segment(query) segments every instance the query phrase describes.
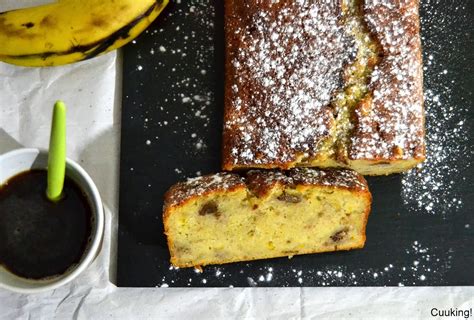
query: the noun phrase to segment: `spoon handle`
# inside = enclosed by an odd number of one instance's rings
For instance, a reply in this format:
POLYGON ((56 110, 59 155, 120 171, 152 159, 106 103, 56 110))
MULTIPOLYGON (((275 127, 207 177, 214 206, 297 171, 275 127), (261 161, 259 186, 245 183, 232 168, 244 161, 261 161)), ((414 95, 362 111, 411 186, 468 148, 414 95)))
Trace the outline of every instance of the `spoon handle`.
POLYGON ((52 201, 58 201, 61 197, 64 183, 66 162, 66 105, 61 101, 57 101, 54 106, 49 148, 48 157, 47 191, 46 191, 48 199, 52 201))

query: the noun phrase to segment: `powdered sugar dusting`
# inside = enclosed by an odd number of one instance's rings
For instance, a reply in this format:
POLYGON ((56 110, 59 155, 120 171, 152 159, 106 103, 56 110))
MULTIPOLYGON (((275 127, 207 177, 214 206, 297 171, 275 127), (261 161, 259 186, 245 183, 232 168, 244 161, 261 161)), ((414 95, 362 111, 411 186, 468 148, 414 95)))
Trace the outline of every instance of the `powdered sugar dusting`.
POLYGON ((369 102, 360 106, 355 112, 356 124, 351 142, 350 157, 354 159, 418 159, 424 157, 424 120, 422 94, 422 67, 419 28, 418 1, 382 1, 370 0, 365 2, 364 8, 366 21, 380 43, 383 57, 372 73, 369 85, 371 93, 369 102))
POLYGON ((333 92, 339 87, 344 64, 348 62, 354 54, 353 42, 343 26, 339 6, 305 1, 282 2, 272 1, 256 4, 232 1, 229 5, 231 12, 227 15, 228 79, 231 86, 227 88, 226 94, 228 98, 227 115, 224 137, 232 147, 230 151, 235 164, 249 164, 282 163, 294 161, 299 154, 307 156, 314 155, 318 143, 330 134, 330 130, 333 123, 333 115, 329 105, 333 92))
MULTIPOLYGON (((298 1, 292 3, 273 1, 268 3, 229 5, 238 13, 228 12, 227 33, 228 59, 227 63, 226 122, 224 133, 224 165, 226 169, 256 166, 287 168, 298 164, 312 159, 329 156, 337 166, 350 167, 347 160, 363 160, 390 161, 397 159, 416 159, 405 166, 412 166, 424 158, 424 126, 421 52, 417 1, 366 1, 363 10, 342 10, 341 4, 298 1), (357 63, 365 63, 368 74, 358 74, 359 88, 352 87, 345 71, 356 56, 357 63), (338 107, 333 97, 337 93, 342 95, 344 109, 350 109, 346 120, 338 118, 338 107), (367 61, 362 62, 365 50, 379 42, 379 57, 372 57, 367 61), (357 32, 370 39, 369 30, 376 41, 361 40, 357 32), (352 23, 361 24, 352 31, 352 23), (363 14, 363 19, 351 19, 363 14), (344 131, 339 138, 338 128, 344 131), (337 149, 336 155, 331 149, 337 149)), ((387 167, 387 172, 397 170, 387 167)))
POLYGON ((362 285, 369 282, 373 284, 379 284, 395 286, 404 286, 423 285, 423 282, 427 280, 433 281, 435 278, 438 282, 443 278, 443 274, 449 269, 450 263, 452 256, 441 257, 431 252, 430 248, 422 246, 418 241, 414 241, 411 245, 405 249, 405 262, 396 262, 376 267, 366 268, 361 268, 350 271, 344 266, 335 266, 322 269, 316 268, 302 271, 302 277, 293 274, 295 280, 301 283, 298 279, 302 278, 302 285, 306 282, 315 283, 322 286, 347 286, 362 285))
MULTIPOLYGON (((466 1, 459 1, 458 6, 439 6, 440 0, 428 0, 422 2, 422 10, 429 8, 434 4, 436 8, 442 8, 435 11, 432 9, 422 18, 424 57, 426 122, 427 160, 416 169, 405 174, 402 181, 402 199, 411 212, 426 213, 446 215, 454 213, 463 207, 462 193, 467 191, 459 189, 459 185, 465 185, 470 178, 466 174, 472 165, 471 160, 474 154, 474 150, 466 147, 468 139, 473 138, 466 134, 470 129, 467 120, 469 108, 465 101, 453 101, 454 90, 458 90, 463 84, 459 82, 459 77, 453 81, 453 73, 464 72, 446 69, 446 64, 453 60, 464 60, 468 58, 455 48, 463 48, 465 44, 458 34, 465 31, 460 29, 456 32, 445 27, 456 21, 465 20, 466 1), (448 39, 449 46, 445 45, 447 41, 443 39, 448 39)), ((469 22, 465 21, 462 25, 469 22)))
MULTIPOLYGON (((405 248, 403 260, 365 268, 361 267, 350 270, 345 265, 331 265, 321 268, 316 264, 311 267, 307 266, 303 269, 299 267, 279 267, 268 263, 258 267, 248 263, 243 264, 239 274, 247 279, 247 285, 252 287, 282 285, 282 279, 284 279, 284 286, 303 286, 307 285, 316 286, 352 286, 365 285, 369 282, 373 285, 402 286, 424 285, 428 280, 430 283, 442 281, 444 275, 450 267, 453 258, 451 250, 442 256, 437 255, 432 249, 415 240, 405 248)), ((202 272, 195 275, 200 278, 205 279, 211 285, 218 285, 224 280, 232 286, 232 275, 221 266, 206 266, 202 272)), ((161 278, 164 285, 168 282, 172 283, 179 274, 175 272, 161 278)))
POLYGON ((139 63, 136 68, 142 75, 136 78, 139 82, 138 88, 143 88, 146 83, 155 83, 155 79, 166 78, 166 88, 158 87, 154 90, 160 93, 159 99, 147 101, 146 105, 134 101, 130 103, 140 105, 140 112, 143 117, 144 141, 152 149, 158 151, 161 145, 160 141, 164 135, 156 135, 155 127, 164 127, 176 137, 186 136, 191 138, 182 139, 182 143, 187 153, 194 156, 205 154, 208 144, 206 140, 210 135, 211 113, 215 111, 210 106, 215 103, 215 94, 213 84, 206 75, 206 71, 214 67, 214 54, 215 10, 209 1, 198 1, 192 4, 173 4, 173 9, 165 13, 162 18, 166 20, 164 28, 162 23, 155 24, 144 32, 153 41, 148 44, 149 48, 145 51, 138 50, 136 58, 139 63), (190 23, 199 27, 195 29, 187 27, 190 23), (177 105, 181 108, 173 107, 177 105))

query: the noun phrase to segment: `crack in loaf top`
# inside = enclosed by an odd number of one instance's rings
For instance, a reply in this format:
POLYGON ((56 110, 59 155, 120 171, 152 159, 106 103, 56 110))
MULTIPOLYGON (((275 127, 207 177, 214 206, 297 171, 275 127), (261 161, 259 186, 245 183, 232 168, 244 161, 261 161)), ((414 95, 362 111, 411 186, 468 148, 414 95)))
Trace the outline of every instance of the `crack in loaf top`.
POLYGON ((227 45, 226 68, 226 109, 224 135, 224 151, 225 163, 244 165, 286 164, 296 161, 299 156, 314 156, 319 142, 329 136, 334 119, 330 103, 332 96, 342 85, 342 74, 344 65, 352 59, 355 53, 354 43, 342 24, 342 15, 339 1, 329 1, 227 0, 226 5, 226 41, 227 45))

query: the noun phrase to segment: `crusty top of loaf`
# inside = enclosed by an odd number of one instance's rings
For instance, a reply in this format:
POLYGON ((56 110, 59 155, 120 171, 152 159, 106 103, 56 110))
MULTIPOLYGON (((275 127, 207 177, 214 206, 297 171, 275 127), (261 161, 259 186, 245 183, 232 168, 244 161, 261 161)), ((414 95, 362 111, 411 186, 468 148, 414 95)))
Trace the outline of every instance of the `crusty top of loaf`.
POLYGON ((398 159, 423 158, 425 150, 424 143, 424 120, 421 46, 419 34, 419 27, 418 0, 366 0, 364 7, 364 18, 368 26, 381 46, 383 55, 382 59, 372 73, 369 85, 370 91, 367 101, 361 103, 355 113, 355 125, 348 156, 353 159, 398 159))
MULTIPOLYGON (((341 1, 318 1, 226 0, 226 69, 225 116, 223 162, 226 169, 237 167, 277 167, 287 169, 300 156, 312 158, 318 155, 320 142, 329 136, 334 124, 334 116, 330 104, 335 94, 344 88, 343 70, 349 65, 357 51, 357 45, 344 22, 347 17, 342 14, 341 1)), ((363 160, 424 159, 424 128, 421 49, 419 29, 418 0, 365 0, 363 7, 363 21, 380 47, 381 55, 379 63, 369 77, 369 92, 356 107, 351 119, 351 136, 347 149, 348 160, 363 160)))
POLYGON ((288 171, 256 170, 248 171, 245 178, 235 173, 220 173, 189 179, 185 182, 181 182, 176 184, 170 188, 165 197, 165 209, 174 206, 182 204, 188 200, 211 193, 220 191, 227 192, 242 188, 250 190, 254 195, 261 196, 265 195, 270 188, 277 183, 288 186, 306 185, 331 187, 337 189, 347 189, 359 191, 368 191, 368 187, 365 179, 355 171, 342 169, 340 170, 329 170, 306 168, 298 168, 288 171))
POLYGON ((224 160, 244 165, 251 164, 285 163, 294 161, 299 154, 314 156, 318 143, 329 135, 333 122, 332 110, 329 104, 335 90, 342 86, 342 74, 344 65, 350 61, 355 53, 354 42, 341 23, 341 9, 339 1, 328 2, 312 1, 228 0, 226 4, 226 42, 227 46, 226 67, 227 86, 226 91, 226 114, 224 136, 224 156, 233 158, 224 160))
POLYGON ((329 170, 306 168, 296 168, 288 171, 284 171, 252 170, 247 173, 246 181, 249 188, 252 192, 258 196, 263 196, 269 191, 272 185, 279 183, 284 185, 293 187, 298 185, 321 186, 328 186, 333 188, 357 190, 369 190, 365 179, 355 171, 343 169, 337 170, 329 170))
POLYGON ((210 192, 214 192, 219 190, 226 191, 231 191, 241 187, 245 187, 245 181, 241 176, 231 173, 222 172, 215 174, 207 175, 194 178, 190 178, 184 182, 180 182, 172 186, 165 195, 165 207, 180 204, 188 199, 206 194, 210 192))

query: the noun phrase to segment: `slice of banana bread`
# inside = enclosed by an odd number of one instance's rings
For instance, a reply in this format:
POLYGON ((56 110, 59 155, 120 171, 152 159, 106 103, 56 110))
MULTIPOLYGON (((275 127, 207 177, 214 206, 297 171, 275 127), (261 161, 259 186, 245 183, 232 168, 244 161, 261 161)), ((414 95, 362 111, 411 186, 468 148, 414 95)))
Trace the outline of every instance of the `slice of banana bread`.
POLYGON ((225 0, 226 55, 225 112, 223 139, 223 170, 230 170, 244 168, 275 168, 286 169, 298 166, 321 167, 346 167, 367 175, 381 175, 405 171, 425 160, 422 63, 419 27, 418 0, 393 0, 289 1, 225 0))
POLYGON ((330 251, 363 248, 366 239, 365 230, 371 203, 371 196, 364 178, 352 170, 322 170, 299 168, 286 173, 271 171, 249 171, 245 178, 233 173, 221 173, 195 178, 175 185, 166 193, 163 219, 171 257, 171 263, 178 267, 187 267, 208 265, 330 251))

